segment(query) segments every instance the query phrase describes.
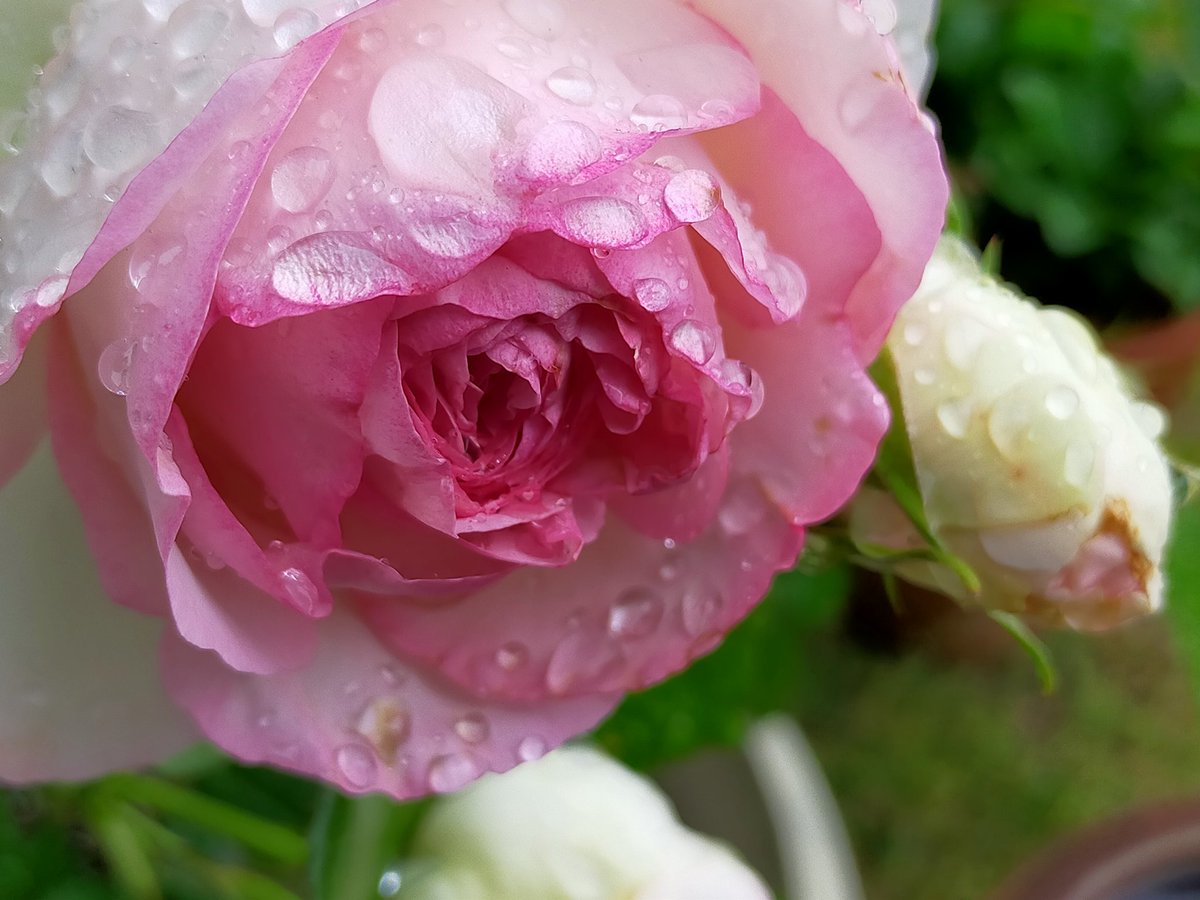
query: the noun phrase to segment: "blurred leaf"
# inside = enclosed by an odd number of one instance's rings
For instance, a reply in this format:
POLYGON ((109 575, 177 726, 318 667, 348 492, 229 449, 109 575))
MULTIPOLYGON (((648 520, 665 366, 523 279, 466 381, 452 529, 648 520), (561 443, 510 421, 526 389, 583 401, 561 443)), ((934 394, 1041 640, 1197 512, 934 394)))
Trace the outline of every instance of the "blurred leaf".
POLYGON ((400 803, 381 795, 349 797, 328 789, 323 795, 310 835, 311 849, 310 875, 314 897, 318 900, 377 900, 379 882, 384 873, 404 855, 411 843, 419 822, 429 806, 429 801, 400 803))

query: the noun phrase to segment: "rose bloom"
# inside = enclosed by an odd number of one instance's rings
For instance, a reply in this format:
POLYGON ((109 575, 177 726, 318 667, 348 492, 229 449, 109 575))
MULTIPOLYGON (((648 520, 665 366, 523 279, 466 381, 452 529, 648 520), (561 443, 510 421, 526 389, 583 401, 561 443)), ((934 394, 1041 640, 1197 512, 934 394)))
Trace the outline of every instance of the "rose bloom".
POLYGON ((380 790, 400 797, 456 789, 485 771, 507 769, 594 725, 628 692, 657 682, 713 648, 797 558, 806 525, 834 513, 868 469, 888 416, 865 372, 901 302, 914 290, 938 234, 947 193, 933 129, 914 101, 888 37, 892 7, 827 0, 482 0, 389 2, 94 0, 77 7, 33 96, 22 147, 0 170, 0 446, 3 636, 0 646, 0 777, 16 781, 83 776, 159 758, 202 734, 236 756, 313 774, 351 791, 380 790), (75 562, 85 539, 96 568, 75 562))

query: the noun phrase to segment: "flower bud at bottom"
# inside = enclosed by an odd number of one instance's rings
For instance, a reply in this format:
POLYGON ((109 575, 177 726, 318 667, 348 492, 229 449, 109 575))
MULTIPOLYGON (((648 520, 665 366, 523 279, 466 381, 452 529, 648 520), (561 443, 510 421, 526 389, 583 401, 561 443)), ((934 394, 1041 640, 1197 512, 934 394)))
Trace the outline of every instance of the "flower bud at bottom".
MULTIPOLYGON (((1169 529, 1172 498, 1168 464, 1158 442, 1166 421, 1158 407, 1135 399, 1117 367, 1102 352, 1090 328, 1071 312, 1036 305, 982 272, 974 253, 958 240, 944 238, 915 296, 902 308, 887 343, 893 366, 927 524, 943 546, 973 568, 983 588, 973 597, 960 578, 939 563, 909 560, 896 565, 898 575, 986 608, 1021 613, 1041 621, 1086 630, 1106 629, 1159 608, 1162 596, 1161 560, 1169 529)), ((903 550, 921 549, 925 542, 887 493, 863 490, 851 510, 851 530, 856 542, 903 550)))

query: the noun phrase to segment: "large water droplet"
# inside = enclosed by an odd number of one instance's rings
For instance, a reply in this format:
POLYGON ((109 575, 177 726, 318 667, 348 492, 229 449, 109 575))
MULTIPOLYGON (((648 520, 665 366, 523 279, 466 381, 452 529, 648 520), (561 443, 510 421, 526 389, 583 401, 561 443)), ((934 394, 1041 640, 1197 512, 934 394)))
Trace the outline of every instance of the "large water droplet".
POLYGON ((1079 488, 1086 487, 1090 480, 1095 469, 1096 457, 1095 445, 1089 440, 1082 437, 1075 437, 1068 443, 1065 454, 1063 472, 1064 478, 1069 485, 1079 488))
POLYGON ((953 438, 964 438, 969 427, 973 410, 973 405, 970 398, 963 398, 958 400, 943 402, 937 406, 936 415, 939 423, 945 432, 953 438))
POLYGON ((430 764, 428 775, 428 783, 430 790, 436 793, 448 793, 457 791, 473 781, 481 773, 477 764, 469 755, 456 753, 436 757, 430 764))
POLYGON ((682 601, 681 613, 683 626, 689 636, 696 637, 713 630, 722 605, 722 597, 716 590, 705 585, 694 585, 686 591, 682 601))
POLYGON ((558 0, 504 0, 502 6, 504 10, 516 24, 529 33, 540 38, 551 40, 559 36, 569 23, 568 15, 558 0))
POLYGON ((495 660, 497 667, 508 673, 516 672, 528 662, 529 652, 524 645, 514 642, 505 644, 496 651, 495 660))
POLYGON ((716 349, 716 338, 709 328, 693 320, 685 319, 672 330, 670 338, 671 346, 682 355, 697 365, 703 365, 711 359, 716 349))
POLYGON ((964 371, 970 370, 978 359, 979 351, 990 335, 990 331, 984 324, 973 318, 959 317, 952 320, 947 327, 944 336, 943 346, 947 359, 958 369, 964 371))
POLYGON ((336 764, 346 782, 351 788, 358 789, 367 788, 375 782, 377 770, 376 758, 370 749, 360 744, 346 744, 337 749, 335 756, 336 764))
POLYGON ((1080 403, 1079 395, 1072 387, 1060 385, 1050 389, 1047 393, 1044 402, 1046 410, 1055 418, 1061 420, 1067 420, 1078 411, 1080 403))
POLYGON ((518 758, 523 762, 531 762, 541 758, 546 754, 548 747, 545 740, 536 736, 526 736, 519 744, 517 750, 518 758))
POLYGON ((687 110, 681 101, 673 96, 661 94, 654 94, 643 97, 635 104, 630 113, 631 122, 650 131, 657 132, 685 128, 688 122, 687 110))
POLYGON ((1131 404, 1131 413, 1140 430, 1151 440, 1157 440, 1163 435, 1167 426, 1167 419, 1162 409, 1156 404, 1142 401, 1138 401, 1131 404))
POLYGON ((383 697, 372 701, 364 708, 354 728, 366 738, 382 760, 388 763, 395 759, 399 749, 409 738, 411 731, 411 717, 407 709, 396 700, 388 697, 383 697))
POLYGON ((446 36, 445 31, 441 25, 432 23, 419 28, 414 37, 415 42, 420 46, 428 48, 436 47, 441 45, 445 42, 446 36))
POLYGON ((181 58, 194 57, 209 51, 226 32, 232 20, 227 11, 214 4, 198 2, 191 2, 179 8, 171 17, 167 29, 168 40, 176 55, 181 58))
POLYGON ((463 716, 455 722, 454 729, 460 739, 469 744, 480 744, 488 738, 490 731, 489 723, 482 713, 474 712, 463 716))
POLYGON ((707 172, 697 169, 690 169, 673 176, 664 188, 664 201, 669 211, 681 222, 692 223, 707 220, 721 204, 721 190, 714 178, 707 172))
POLYGON ((605 197, 578 198, 565 204, 561 212, 564 231, 569 239, 581 244, 613 249, 629 246, 636 243, 646 235, 646 227, 636 207, 620 199, 605 197))
POLYGON ((319 602, 319 594, 318 589, 306 573, 296 567, 290 567, 283 570, 280 574, 280 581, 287 600, 300 611, 311 616, 315 611, 319 602))
POLYGON ((124 397, 128 391, 128 378, 137 344, 129 339, 121 339, 108 345, 101 354, 98 363, 98 374, 102 385, 113 394, 124 397))
POLYGON ((99 167, 115 171, 124 171, 144 158, 155 144, 157 132, 157 119, 154 115, 120 106, 113 106, 99 112, 88 124, 83 135, 83 148, 89 159, 99 167))
POLYGON ((594 77, 587 70, 574 66, 559 68, 547 78, 546 84, 551 93, 570 103, 581 106, 589 106, 595 98, 597 87, 594 77))
POLYGON ((651 278, 637 279, 633 286, 635 298, 644 309, 651 312, 657 312, 666 308, 670 303, 670 290, 666 282, 658 278, 651 278))
POLYGON ((326 196, 334 180, 335 168, 331 156, 324 150, 317 147, 302 147, 291 151, 281 159, 272 172, 271 181, 272 194, 278 206, 287 212, 298 213, 310 210, 326 196))
POLYGON ((898 21, 898 14, 897 9, 892 0, 861 0, 861 8, 870 18, 874 24, 876 31, 881 35, 889 35, 895 28, 898 21))
POLYGON ((275 21, 273 33, 275 43, 280 49, 288 50, 316 32, 321 26, 321 22, 317 15, 309 9, 297 8, 282 13, 275 21))
POLYGON ((576 631, 566 636, 555 649, 549 661, 545 678, 548 689, 556 696, 561 696, 579 688, 598 689, 621 668, 624 653, 607 635, 581 631, 576 631))
POLYGON ((656 629, 663 615, 663 602, 654 592, 644 588, 634 588, 624 593, 610 610, 608 622, 610 632, 615 636, 628 639, 645 637, 656 629))

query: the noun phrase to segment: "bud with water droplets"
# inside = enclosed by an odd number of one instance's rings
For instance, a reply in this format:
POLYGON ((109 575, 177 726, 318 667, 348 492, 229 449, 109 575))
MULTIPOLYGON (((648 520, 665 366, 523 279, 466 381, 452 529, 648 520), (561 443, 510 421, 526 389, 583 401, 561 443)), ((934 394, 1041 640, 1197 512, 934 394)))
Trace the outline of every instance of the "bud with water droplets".
POLYGON ((490 776, 435 805, 421 825, 413 849, 415 858, 392 876, 405 900, 541 900, 545 898, 621 897, 633 900, 763 900, 771 895, 759 878, 726 847, 685 828, 676 818, 665 797, 653 785, 593 749, 570 746, 504 775, 490 776))
MULTIPOLYGON (((1157 441, 1166 423, 1158 408, 1135 398, 1122 374, 1098 346, 1090 328, 1067 310, 1039 307, 984 273, 971 250, 949 237, 942 242, 916 294, 901 311, 888 342, 923 513, 931 534, 975 572, 981 582, 976 601, 987 608, 1028 614, 1037 619, 1092 631, 1110 627, 1159 608, 1162 594, 1160 566, 1173 506, 1168 465, 1157 441)), ((916 528, 886 494, 868 489, 852 509, 852 531, 859 544, 910 550, 924 545, 916 528)), ((899 564, 898 575, 970 600, 964 581, 938 562, 908 561, 899 564)))

